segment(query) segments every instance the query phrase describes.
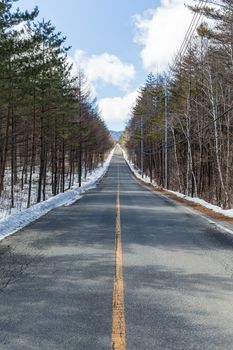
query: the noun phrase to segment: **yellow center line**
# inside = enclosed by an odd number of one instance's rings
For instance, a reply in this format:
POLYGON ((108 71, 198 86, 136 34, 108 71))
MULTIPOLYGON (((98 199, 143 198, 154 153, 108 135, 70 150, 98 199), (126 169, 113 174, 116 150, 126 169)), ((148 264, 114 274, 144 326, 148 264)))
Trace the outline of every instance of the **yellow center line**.
POLYGON ((120 194, 119 171, 119 165, 118 163, 117 176, 117 189, 116 212, 115 240, 115 273, 113 291, 113 303, 112 326, 112 350, 126 350, 126 328, 125 315, 124 292, 123 270, 122 255, 121 227, 120 214, 120 194))

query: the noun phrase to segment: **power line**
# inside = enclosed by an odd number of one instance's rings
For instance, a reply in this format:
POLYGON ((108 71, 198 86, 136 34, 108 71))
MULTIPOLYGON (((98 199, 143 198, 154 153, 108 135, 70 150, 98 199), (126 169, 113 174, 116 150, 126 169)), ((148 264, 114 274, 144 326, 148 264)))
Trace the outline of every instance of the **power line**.
MULTIPOLYGON (((173 64, 166 75, 165 79, 168 81, 171 77, 174 71, 181 59, 184 55, 187 49, 191 39, 197 27, 202 16, 202 12, 195 12, 193 16, 184 38, 178 51, 173 64)), ((199 4, 197 6, 197 10, 199 11, 204 8, 204 7, 208 0, 199 0, 199 4)), ((160 93, 162 94, 156 95, 156 98, 160 99, 164 98, 164 93, 160 93)))
MULTIPOLYGON (((202 12, 200 10, 204 7, 208 0, 199 0, 199 4, 197 6, 197 12, 195 12, 179 49, 173 64, 168 73, 165 77, 165 96, 163 92, 155 97, 159 99, 164 98, 165 100, 165 136, 164 143, 161 149, 153 154, 158 154, 162 150, 164 151, 165 159, 165 183, 167 183, 168 175, 167 173, 168 169, 168 159, 167 152, 170 147, 174 147, 176 144, 169 145, 167 142, 167 132, 168 128, 167 124, 168 110, 168 102, 167 85, 168 79, 170 79, 172 75, 183 56, 185 54, 189 44, 202 16, 202 12)), ((141 159, 143 154, 149 154, 143 150, 141 145, 141 159)), ((189 138, 185 138, 187 139, 181 142, 187 142, 189 138)), ((208 123, 205 127, 205 128, 212 124, 208 123)), ((142 116, 141 118, 141 125, 142 123, 142 116)), ((143 141, 141 139, 141 144, 143 141)), ((199 130, 198 134, 201 131, 199 130)), ((224 116, 225 114, 221 115, 224 116)), ((142 131, 142 125, 141 128, 142 131)), ((216 121, 211 121, 214 122, 216 121)), ((142 134, 141 137, 142 139, 142 134)))
MULTIPOLYGON (((185 53, 192 37, 197 27, 202 16, 202 13, 200 12, 195 12, 189 26, 182 43, 174 61, 174 63, 172 67, 170 68, 169 75, 171 75, 174 70, 179 62, 180 59, 185 53)), ((197 6, 197 10, 199 11, 203 9, 208 0, 199 0, 199 4, 197 6)))

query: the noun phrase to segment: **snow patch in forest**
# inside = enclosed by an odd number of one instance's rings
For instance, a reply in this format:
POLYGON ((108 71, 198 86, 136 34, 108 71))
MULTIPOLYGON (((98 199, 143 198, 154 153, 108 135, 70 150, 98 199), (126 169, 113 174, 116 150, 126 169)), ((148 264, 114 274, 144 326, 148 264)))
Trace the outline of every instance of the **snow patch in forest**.
POLYGON ((123 148, 121 148, 123 155, 123 156, 129 167, 136 177, 146 183, 147 183, 151 184, 155 186, 157 185, 155 181, 154 180, 151 182, 149 177, 144 175, 142 178, 141 171, 139 169, 135 168, 135 167, 134 163, 129 160, 127 154, 123 148))
MULTIPOLYGON (((170 190, 165 190, 168 192, 175 194, 176 196, 195 203, 202 205, 202 206, 211 210, 217 213, 224 215, 224 216, 233 218, 233 209, 222 209, 222 208, 207 202, 204 200, 200 198, 196 197, 191 197, 186 195, 179 192, 174 191, 170 190)), ((134 175, 141 180, 146 183, 149 183, 156 187, 157 186, 155 181, 154 180, 151 184, 150 179, 148 176, 146 176, 142 177, 140 171, 135 168, 133 163, 129 160, 127 155, 125 151, 121 147, 123 154, 124 158, 134 175)))
POLYGON ((110 153, 107 159, 102 166, 99 167, 88 176, 87 181, 83 181, 83 185, 80 187, 74 187, 71 189, 50 198, 45 201, 39 203, 27 208, 21 210, 16 210, 7 217, 1 220, 0 221, 0 240, 12 234, 21 229, 30 223, 36 220, 47 213, 53 209, 64 205, 68 206, 80 199, 82 194, 89 190, 94 189, 99 182, 107 172, 108 168, 114 152, 114 148, 110 153))

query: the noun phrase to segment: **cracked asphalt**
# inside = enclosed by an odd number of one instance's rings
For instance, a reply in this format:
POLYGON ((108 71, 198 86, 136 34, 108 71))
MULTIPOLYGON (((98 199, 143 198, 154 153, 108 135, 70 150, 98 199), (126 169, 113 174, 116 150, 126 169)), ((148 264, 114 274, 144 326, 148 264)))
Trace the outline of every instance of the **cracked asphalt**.
POLYGON ((117 179, 117 167, 119 163, 120 173, 121 232, 122 238, 124 286, 126 318, 126 335, 127 349, 134 350, 171 350, 205 349, 212 350, 223 349, 233 349, 233 237, 218 230, 181 204, 173 202, 141 186, 133 177, 123 159, 121 152, 117 150, 106 175, 96 189, 85 194, 81 200, 68 207, 59 207, 25 228, 0 242, 0 350, 65 350, 98 350, 111 348, 112 316, 112 297, 115 266, 115 234, 117 179))

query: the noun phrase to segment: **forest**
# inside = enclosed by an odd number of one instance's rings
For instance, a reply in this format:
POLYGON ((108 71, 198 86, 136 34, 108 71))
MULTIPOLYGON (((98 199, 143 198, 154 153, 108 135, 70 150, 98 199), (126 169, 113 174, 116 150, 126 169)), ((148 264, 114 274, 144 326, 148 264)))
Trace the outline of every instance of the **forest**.
POLYGON ((29 207, 70 188, 74 185, 80 186, 87 173, 92 171, 104 160, 106 155, 113 145, 109 132, 101 118, 96 99, 91 94, 87 80, 81 70, 74 77, 68 57, 69 48, 65 45, 66 38, 54 27, 50 21, 38 20, 39 9, 35 8, 31 13, 16 8, 14 0, 0 1, 0 207, 9 212, 14 208, 29 207))
POLYGON ((191 12, 202 14, 202 21, 198 26, 195 34, 188 44, 187 50, 171 68, 170 74, 149 74, 144 84, 141 88, 125 133, 125 141, 130 159, 140 170, 159 186, 194 197, 199 197, 213 204, 226 208, 231 208, 233 204, 233 86, 233 0, 223 0, 217 4, 207 1, 205 6, 200 9, 196 6, 190 7, 191 12))

